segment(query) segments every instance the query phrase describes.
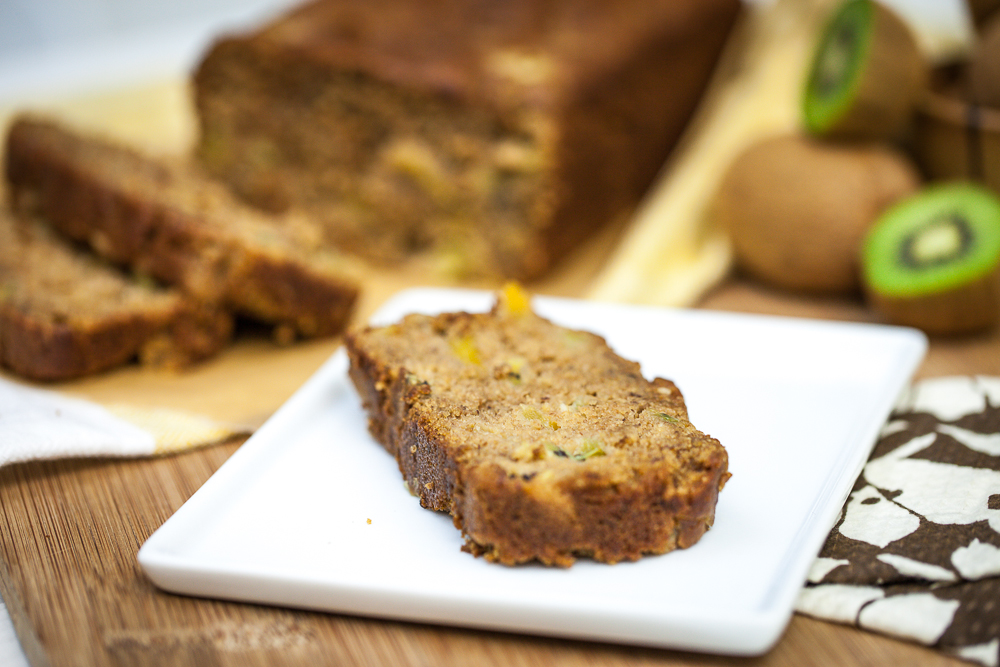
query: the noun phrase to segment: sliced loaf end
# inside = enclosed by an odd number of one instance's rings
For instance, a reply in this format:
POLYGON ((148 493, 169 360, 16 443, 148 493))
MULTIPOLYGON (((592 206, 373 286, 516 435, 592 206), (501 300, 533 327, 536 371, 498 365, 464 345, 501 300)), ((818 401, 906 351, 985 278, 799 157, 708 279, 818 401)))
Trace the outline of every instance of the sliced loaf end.
POLYGON ((214 302, 240 314, 274 326, 280 340, 336 335, 346 326, 360 290, 360 269, 352 260, 323 244, 313 223, 301 214, 270 216, 238 202, 224 186, 204 176, 192 165, 154 158, 97 136, 83 134, 47 118, 25 114, 14 119, 7 136, 5 169, 12 201, 17 210, 41 214, 56 228, 114 262, 130 266, 203 301, 214 302))
POLYGON ((67 241, 36 220, 21 220, 6 211, 0 211, 0 363, 19 374, 35 380, 64 380, 100 372, 136 359, 153 367, 181 368, 214 355, 229 342, 233 328, 233 318, 227 311, 186 298, 181 293, 126 274, 67 241))

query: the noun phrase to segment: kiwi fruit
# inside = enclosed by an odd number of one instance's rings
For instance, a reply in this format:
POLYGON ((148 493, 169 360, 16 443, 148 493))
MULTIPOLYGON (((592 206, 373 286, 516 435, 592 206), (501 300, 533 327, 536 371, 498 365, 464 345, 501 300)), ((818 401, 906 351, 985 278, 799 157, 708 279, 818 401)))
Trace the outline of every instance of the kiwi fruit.
POLYGON ((971 55, 968 65, 969 93, 972 102, 981 105, 1000 109, 1000 13, 996 13, 984 24, 980 32, 978 41, 971 55))
POLYGON ((720 225, 729 233, 737 266, 750 276, 777 287, 795 291, 819 293, 844 293, 860 291, 859 248, 868 227, 888 206, 918 190, 922 180, 909 158, 895 148, 873 142, 864 144, 828 142, 796 133, 772 136, 752 144, 734 159, 720 181, 713 210, 720 225))
POLYGON ((1000 318, 1000 198, 990 190, 969 182, 935 183, 889 208, 874 224, 865 239, 862 251, 863 282, 871 304, 892 323, 920 328, 930 334, 964 334, 991 328, 1000 318))
POLYGON ((808 69, 801 101, 801 113, 805 129, 813 135, 830 138, 900 140, 907 134, 913 112, 928 84, 929 70, 912 30, 897 14, 874 0, 848 0, 839 4, 825 24, 808 69))

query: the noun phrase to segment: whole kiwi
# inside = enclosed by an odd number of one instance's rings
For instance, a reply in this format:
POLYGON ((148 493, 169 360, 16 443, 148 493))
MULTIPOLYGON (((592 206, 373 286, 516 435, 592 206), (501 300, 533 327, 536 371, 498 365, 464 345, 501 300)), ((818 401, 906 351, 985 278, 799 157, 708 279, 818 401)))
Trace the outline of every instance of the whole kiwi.
POLYGON ((859 248, 871 223, 890 205, 920 188, 920 175, 907 156, 891 147, 877 143, 834 143, 795 133, 769 137, 749 146, 731 164, 719 185, 714 210, 719 222, 730 233, 736 265, 755 278, 781 288, 818 293, 847 293, 860 289, 859 248))
POLYGON ((912 30, 899 15, 875 0, 846 0, 838 5, 826 23, 808 69, 802 99, 803 124, 810 133, 829 138, 902 140, 908 132, 913 113, 928 85, 929 69, 912 30))
POLYGON ((1000 12, 992 15, 982 28, 976 45, 972 53, 968 66, 969 89, 971 101, 977 104, 1000 109, 1000 12))

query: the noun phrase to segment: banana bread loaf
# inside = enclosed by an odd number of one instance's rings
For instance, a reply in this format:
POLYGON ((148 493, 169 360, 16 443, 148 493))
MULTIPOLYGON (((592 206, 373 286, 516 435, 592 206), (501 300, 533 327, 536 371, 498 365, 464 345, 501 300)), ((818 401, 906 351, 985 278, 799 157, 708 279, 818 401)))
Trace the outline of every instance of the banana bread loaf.
POLYGON ((308 219, 294 215, 268 216, 234 199, 226 188, 177 163, 154 159, 96 137, 84 136, 43 119, 23 115, 13 121, 7 137, 6 170, 11 199, 16 209, 38 212, 69 237, 90 244, 97 252, 116 263, 126 264, 167 284, 177 286, 202 301, 218 303, 238 313, 275 326, 275 334, 280 340, 336 334, 345 326, 359 290, 350 262, 322 244, 315 226, 308 219))
POLYGON ((208 357, 228 343, 233 327, 232 317, 225 311, 193 301, 175 290, 159 287, 148 280, 138 280, 97 259, 92 253, 82 250, 37 221, 18 219, 5 209, 0 209, 0 363, 19 374, 35 380, 64 380, 103 371, 136 358, 146 365, 177 368, 208 357))
POLYGON ((199 154, 207 168, 256 204, 278 211, 292 204, 307 206, 325 221, 328 239, 372 259, 391 262, 425 252, 457 270, 527 279, 539 276, 596 228, 632 207, 665 161, 702 92, 741 3, 734 0, 510 0, 505 2, 378 0, 321 0, 305 5, 253 33, 222 38, 208 51, 195 74, 196 105, 201 126, 199 154))
POLYGON ((582 556, 611 563, 692 546, 713 523, 718 494, 729 476, 727 452, 717 440, 698 431, 689 421, 682 393, 667 379, 644 380, 637 363, 618 357, 600 336, 564 328, 533 313, 519 290, 507 290, 492 312, 408 316, 394 325, 354 329, 346 337, 351 376, 368 414, 370 432, 397 460, 404 478, 423 507, 450 513, 466 541, 465 550, 507 565, 533 561, 566 567, 582 556))

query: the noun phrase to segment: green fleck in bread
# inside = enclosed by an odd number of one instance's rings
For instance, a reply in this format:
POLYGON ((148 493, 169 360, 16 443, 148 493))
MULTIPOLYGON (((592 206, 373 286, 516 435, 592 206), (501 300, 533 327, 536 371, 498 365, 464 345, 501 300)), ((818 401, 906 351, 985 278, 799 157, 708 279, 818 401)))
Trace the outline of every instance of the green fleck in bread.
POLYGON ((225 311, 193 301, 175 290, 158 287, 149 280, 138 280, 101 261, 55 234, 51 229, 33 220, 19 220, 5 210, 0 211, 0 363, 19 374, 35 380, 63 380, 101 372, 136 358, 150 366, 178 368, 213 355, 229 342, 233 318, 225 311))
POLYGON ((359 291, 355 271, 348 261, 323 246, 310 220, 292 215, 271 217, 234 200, 224 187, 181 165, 151 158, 97 137, 84 136, 46 120, 26 116, 15 119, 7 136, 6 172, 15 208, 39 212, 68 237, 90 244, 99 254, 181 289, 203 301, 220 303, 240 314, 275 326, 275 336, 281 340, 338 334, 346 324, 359 291))
POLYGON ((645 380, 637 363, 621 358, 596 334, 562 328, 532 312, 522 292, 507 289, 491 312, 407 316, 396 324, 352 330, 346 337, 351 376, 368 414, 370 432, 396 458, 405 480, 424 508, 450 513, 465 539, 467 551, 507 565, 536 561, 566 567, 582 556, 614 564, 693 545, 713 523, 718 494, 729 476, 727 452, 717 440, 700 432, 690 423, 681 391, 668 379, 645 380))

